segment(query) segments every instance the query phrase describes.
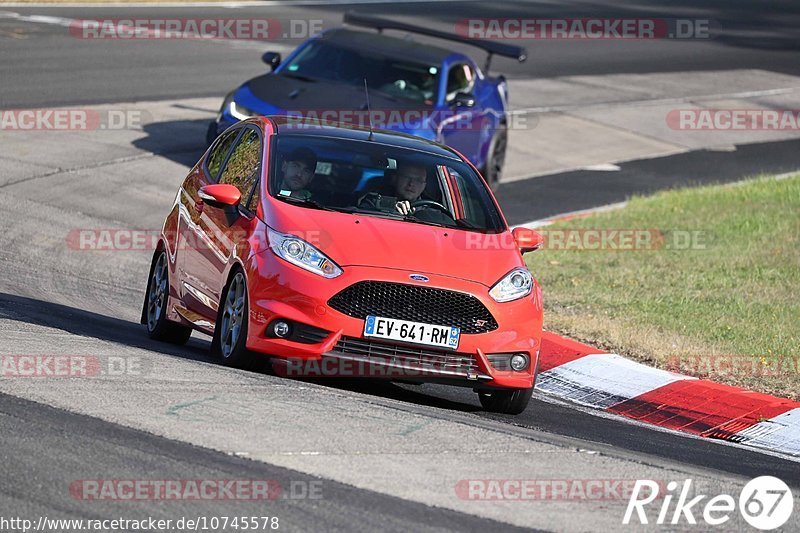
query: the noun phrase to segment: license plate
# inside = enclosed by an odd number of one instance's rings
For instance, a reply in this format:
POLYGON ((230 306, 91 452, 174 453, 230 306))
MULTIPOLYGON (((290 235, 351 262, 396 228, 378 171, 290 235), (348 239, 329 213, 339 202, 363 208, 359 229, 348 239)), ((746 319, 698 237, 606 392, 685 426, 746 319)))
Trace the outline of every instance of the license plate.
POLYGON ((373 337, 427 345, 451 349, 457 349, 460 336, 460 328, 449 326, 435 325, 369 315, 366 317, 364 333, 364 337, 373 337))

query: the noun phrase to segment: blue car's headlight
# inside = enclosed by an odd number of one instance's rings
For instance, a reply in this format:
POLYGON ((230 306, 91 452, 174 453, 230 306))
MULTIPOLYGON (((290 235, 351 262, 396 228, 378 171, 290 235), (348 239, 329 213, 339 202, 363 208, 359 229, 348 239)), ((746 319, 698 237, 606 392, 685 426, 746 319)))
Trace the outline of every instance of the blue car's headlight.
POLYGON ((222 106, 222 112, 227 112, 237 120, 243 120, 258 115, 255 112, 235 102, 233 93, 230 93, 225 99, 222 106))

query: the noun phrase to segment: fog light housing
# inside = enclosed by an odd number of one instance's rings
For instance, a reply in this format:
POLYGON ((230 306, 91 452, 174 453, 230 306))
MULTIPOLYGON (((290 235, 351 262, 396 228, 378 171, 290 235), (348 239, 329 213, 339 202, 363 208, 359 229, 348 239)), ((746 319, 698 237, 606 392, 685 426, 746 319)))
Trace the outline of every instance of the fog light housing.
POLYGON ((512 370, 520 372, 524 370, 528 367, 529 363, 529 359, 527 354, 521 353, 517 353, 512 356, 510 362, 512 370))
POLYGON ((272 331, 275 336, 281 338, 286 337, 290 331, 290 327, 288 323, 283 321, 275 321, 272 326, 272 331))

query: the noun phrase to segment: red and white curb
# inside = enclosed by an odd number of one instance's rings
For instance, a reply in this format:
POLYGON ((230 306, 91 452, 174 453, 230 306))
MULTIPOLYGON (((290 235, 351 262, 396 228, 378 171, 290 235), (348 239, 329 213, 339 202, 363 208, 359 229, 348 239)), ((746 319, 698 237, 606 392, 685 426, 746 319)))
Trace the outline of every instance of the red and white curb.
POLYGON ((646 366, 612 353, 607 353, 546 331, 543 336, 540 357, 540 374, 535 388, 540 391, 585 406, 624 416, 641 422, 705 437, 720 439, 800 457, 800 403, 790 400, 717 383, 646 366))

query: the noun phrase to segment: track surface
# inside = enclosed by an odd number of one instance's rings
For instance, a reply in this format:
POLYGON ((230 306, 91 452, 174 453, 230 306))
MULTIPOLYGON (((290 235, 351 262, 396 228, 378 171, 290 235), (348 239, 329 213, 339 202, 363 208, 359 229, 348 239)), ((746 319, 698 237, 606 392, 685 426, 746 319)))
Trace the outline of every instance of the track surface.
MULTIPOLYGON (((307 481, 318 476, 325 481, 324 500, 277 501, 266 506, 292 530, 442 529, 483 530, 517 526, 562 530, 588 530, 620 524, 624 502, 470 502, 454 496, 457 480, 473 478, 604 479, 611 478, 696 479, 711 494, 742 487, 744 479, 771 473, 800 489, 798 463, 738 447, 679 435, 593 414, 536 395, 525 414, 513 418, 484 414, 472 391, 429 385, 421 387, 354 382, 296 383, 258 372, 239 372, 217 366, 207 355, 208 341, 200 335, 182 349, 149 342, 137 320, 149 254, 76 252, 63 245, 68 228, 157 227, 185 169, 197 156, 197 144, 164 139, 166 167, 149 159, 135 160, 122 169, 87 168, 6 184, 0 176, 0 231, 5 237, 0 256, 0 354, 80 354, 140 361, 143 373, 83 380, 0 379, 0 425, 4 446, 0 516, 105 517, 258 514, 264 509, 249 503, 86 502, 71 498, 65 488, 76 479, 113 478, 153 479, 258 478, 307 481)), ((2 40, 0 68, 4 74, 0 107, 11 107, 219 95, 257 70, 261 46, 163 42, 103 45, 72 39, 57 25, 16 23, 28 37, 2 40)), ((595 46, 542 43, 524 65, 506 65, 516 77, 752 67, 797 75, 797 8, 778 3, 770 16, 744 2, 699 7, 691 16, 720 19, 729 34, 712 42, 605 43, 595 46)), ((700 181, 740 179, 756 171, 788 171, 797 167, 798 141, 744 145, 735 152, 692 153, 622 164, 620 173, 574 172, 505 184, 499 195, 512 224, 620 200, 634 193, 700 181)), ((679 16, 690 4, 651 2, 626 10, 603 3, 566 5, 501 3, 427 6, 423 9, 441 25, 469 16, 679 16)), ((14 12, 76 17, 121 17, 143 12, 134 8, 12 8, 14 12)), ((269 8, 272 18, 323 18, 327 25, 339 21, 339 8, 269 8)), ((393 12, 415 17, 421 6, 392 5, 393 12)), ((264 16, 262 9, 244 8, 235 16, 264 16)), ((222 10, 200 8, 189 16, 209 16, 222 10)), ((184 11, 166 9, 159 16, 187 16, 184 11)), ((382 6, 364 6, 362 11, 382 11, 382 6)))

